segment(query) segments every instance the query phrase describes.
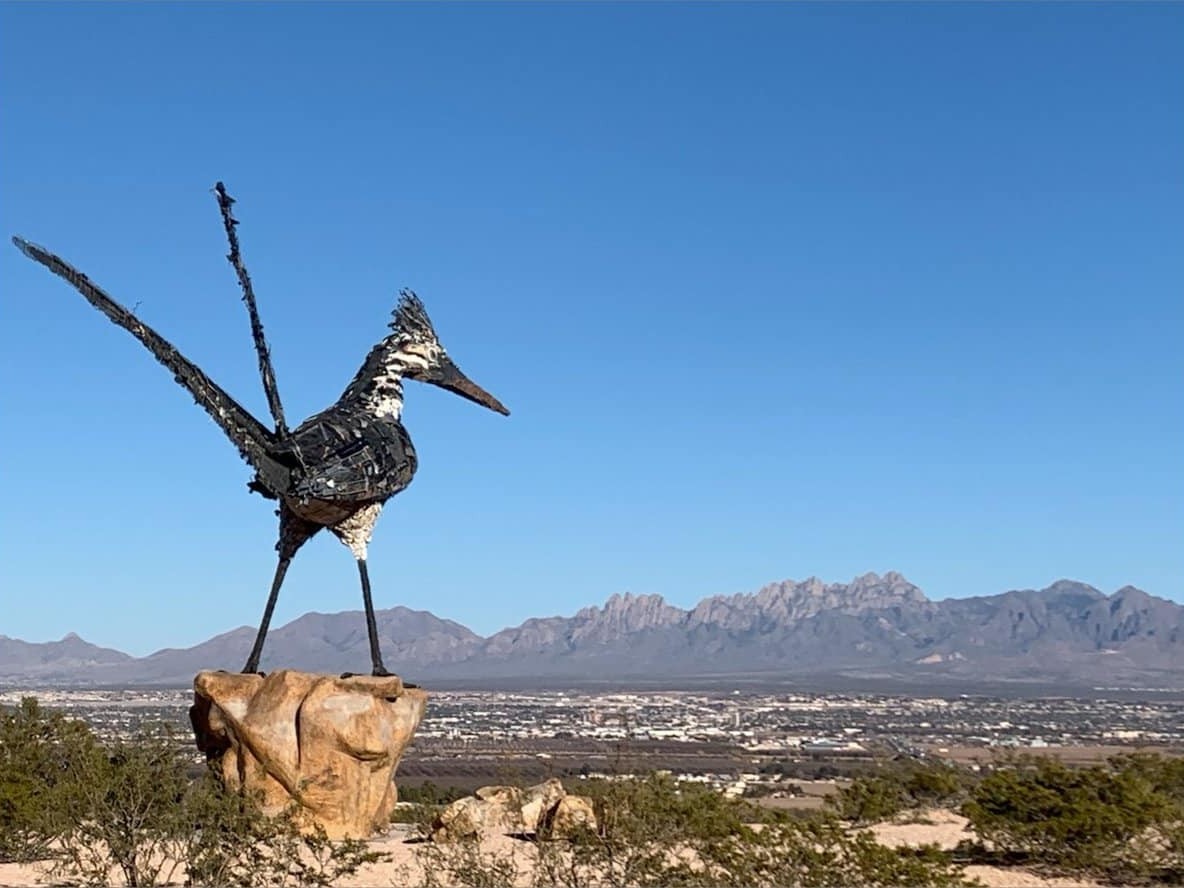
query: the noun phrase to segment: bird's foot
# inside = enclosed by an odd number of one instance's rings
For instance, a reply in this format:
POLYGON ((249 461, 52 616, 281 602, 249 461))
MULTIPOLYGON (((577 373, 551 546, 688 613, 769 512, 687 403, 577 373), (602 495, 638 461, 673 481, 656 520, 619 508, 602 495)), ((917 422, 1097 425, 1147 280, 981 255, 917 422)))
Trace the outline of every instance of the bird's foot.
MULTIPOLYGON (((397 677, 397 674, 389 671, 382 665, 372 668, 371 677, 397 677)), ((358 673, 346 672, 340 675, 340 679, 347 679, 359 675, 358 673)), ((415 684, 404 682, 403 685, 404 688, 418 688, 419 686, 415 684)))

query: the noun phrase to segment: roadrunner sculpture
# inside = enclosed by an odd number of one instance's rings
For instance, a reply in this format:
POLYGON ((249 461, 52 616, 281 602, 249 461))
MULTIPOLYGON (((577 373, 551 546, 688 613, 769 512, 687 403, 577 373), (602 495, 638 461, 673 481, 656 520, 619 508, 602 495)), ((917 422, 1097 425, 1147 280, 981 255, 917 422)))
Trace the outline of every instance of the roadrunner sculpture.
POLYGON ((290 431, 286 425, 269 351, 260 322, 250 278, 240 255, 231 198, 220 181, 215 189, 230 248, 228 259, 236 271, 248 312, 263 385, 275 427, 268 429, 167 341, 61 258, 20 238, 12 238, 18 249, 70 283, 97 309, 137 338, 213 418, 257 474, 247 487, 279 503, 278 563, 258 632, 243 672, 256 672, 279 591, 293 557, 303 544, 325 527, 352 551, 358 565, 374 676, 390 675, 382 660, 367 568, 367 545, 384 502, 409 485, 417 467, 415 451, 401 420, 404 378, 435 384, 504 415, 510 413, 498 400, 467 378, 446 354, 422 304, 412 291, 403 290, 389 326, 393 332, 373 347, 338 401, 290 431))

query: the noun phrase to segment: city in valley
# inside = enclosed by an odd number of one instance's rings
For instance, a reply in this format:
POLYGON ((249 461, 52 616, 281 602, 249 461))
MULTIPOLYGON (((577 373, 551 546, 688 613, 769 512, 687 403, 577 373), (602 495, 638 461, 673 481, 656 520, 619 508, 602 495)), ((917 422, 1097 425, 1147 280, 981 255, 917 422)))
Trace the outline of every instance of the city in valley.
MULTIPOLYGON (((858 693, 756 692, 724 689, 691 691, 598 691, 583 689, 535 691, 445 690, 431 692, 428 711, 398 769, 400 786, 425 784, 470 791, 479 785, 560 777, 566 780, 666 770, 685 778, 711 783, 730 793, 789 798, 814 785, 831 783, 877 762, 901 757, 943 759, 971 766, 1017 751, 1057 755, 1074 762, 1097 761, 1113 754, 1145 750, 1184 754, 1184 700, 1178 692, 1098 693, 1091 697, 1011 697, 955 693, 944 697, 858 693)), ((0 706, 34 695, 43 705, 86 721, 102 737, 128 736, 144 725, 164 723, 186 740, 192 692, 186 689, 70 689, 6 687, 0 690, 0 706)))

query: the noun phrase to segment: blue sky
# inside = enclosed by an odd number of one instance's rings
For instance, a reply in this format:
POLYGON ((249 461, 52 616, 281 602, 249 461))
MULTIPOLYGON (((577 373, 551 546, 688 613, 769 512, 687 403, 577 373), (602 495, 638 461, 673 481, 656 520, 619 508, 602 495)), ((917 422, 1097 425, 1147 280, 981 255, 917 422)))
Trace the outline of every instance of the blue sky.
MULTIPOLYGON (((729 5, 7 4, 0 11, 0 228, 59 251, 170 339, 262 418, 267 411, 210 187, 221 178, 239 200, 240 232, 291 421, 332 403, 384 329, 399 286, 417 289, 456 362, 514 411, 508 420, 435 388, 410 385, 404 418, 421 458, 415 483, 386 506, 370 554, 377 605, 425 608, 487 633, 534 615, 567 613, 619 591, 658 592, 680 605, 786 578, 846 581, 867 571, 899 570, 937 599, 1043 586, 1061 577, 1184 600, 1184 62, 1184 4, 729 5)), ((250 473, 212 423, 141 348, 61 282, 5 245, 0 251, 0 438, 6 506, 0 515, 0 633, 39 642, 70 632, 138 654, 258 621, 275 561, 273 506, 244 489, 250 473)), ((350 553, 326 535, 299 553, 278 606, 276 621, 361 606, 350 553)))

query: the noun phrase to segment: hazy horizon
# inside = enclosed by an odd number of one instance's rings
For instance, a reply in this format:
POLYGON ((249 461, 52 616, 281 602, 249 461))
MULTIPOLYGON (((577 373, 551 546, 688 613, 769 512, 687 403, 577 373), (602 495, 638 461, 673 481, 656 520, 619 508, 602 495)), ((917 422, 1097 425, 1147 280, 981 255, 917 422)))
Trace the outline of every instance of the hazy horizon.
MULTIPOLYGON (((254 632, 256 625, 244 623, 216 630, 209 635, 185 641, 137 650, 102 643, 82 629, 72 629, 57 638, 24 638, 8 636, 28 643, 45 643, 62 641, 74 635, 101 647, 113 648, 136 657, 142 657, 167 649, 182 649, 194 646, 215 637, 246 629, 254 632)), ((585 607, 603 607, 613 598, 619 596, 632 596, 659 595, 669 604, 689 612, 700 600, 681 604, 657 593, 634 593, 626 591, 610 593, 598 600, 592 600, 566 611, 530 614, 526 619, 544 619, 552 617, 569 618, 585 607)), ((753 589, 714 593, 714 598, 742 594, 752 594, 767 586, 783 583, 801 583, 817 578, 827 585, 838 584, 845 585, 875 572, 870 572, 842 581, 835 581, 816 577, 790 578, 775 580, 753 589)), ((508 623, 487 632, 476 630, 462 619, 426 607, 407 609, 422 613, 429 613, 438 618, 460 624, 485 638, 505 630, 516 628, 520 623, 508 623)), ((344 607, 334 610, 315 608, 292 616, 280 623, 273 624, 272 632, 276 631, 297 620, 310 615, 331 616, 344 613, 362 613, 360 607, 344 607)), ((1070 578, 1059 578, 1051 583, 1030 587, 1002 590, 994 594, 1002 594, 1013 591, 1040 591, 1061 582, 1081 583, 1096 589, 1092 584, 1070 578)), ((937 596, 918 586, 921 592, 932 602, 966 598, 971 596, 937 596)), ((1104 595, 1111 596, 1129 584, 1115 589, 1097 589, 1104 595)), ((377 606, 378 611, 408 606, 395 604, 387 606, 377 606)), ((894 571, 886 571, 876 576, 882 577, 894 571)), ((0 636, 8 635, 0 631, 0 636)))

